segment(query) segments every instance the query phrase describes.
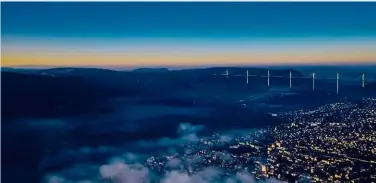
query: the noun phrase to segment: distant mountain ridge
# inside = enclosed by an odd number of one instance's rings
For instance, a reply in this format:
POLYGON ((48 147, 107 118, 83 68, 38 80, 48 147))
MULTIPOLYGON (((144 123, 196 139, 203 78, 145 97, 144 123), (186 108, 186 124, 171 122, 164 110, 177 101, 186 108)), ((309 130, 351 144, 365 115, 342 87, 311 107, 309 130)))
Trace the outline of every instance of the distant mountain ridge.
MULTIPOLYGON (((214 101, 233 100, 228 97, 236 98, 253 95, 262 97, 255 102, 266 102, 272 104, 288 103, 312 91, 312 79, 294 79, 292 83, 293 87, 289 88, 288 78, 290 69, 273 69, 237 67, 218 67, 198 69, 170 70, 163 68, 152 69, 142 68, 135 71, 117 71, 108 69, 92 68, 67 68, 35 69, 2 68, 1 74, 2 100, 2 119, 10 119, 27 116, 38 116, 43 117, 81 113, 98 112, 93 106, 103 106, 107 100, 115 98, 127 98, 141 100, 156 104, 170 105, 171 101, 180 105, 191 104, 192 98, 196 99, 202 97, 205 102, 214 101), (268 94, 278 94, 291 90, 304 93, 297 95, 284 95, 268 99, 268 94), (269 69, 271 76, 284 76, 272 78, 268 87, 266 77, 269 69), (245 76, 247 69, 250 75, 264 76, 262 77, 250 77, 247 85, 245 76), (227 69, 230 77, 223 76, 227 69), (242 77, 234 77, 238 74, 242 77)), ((342 84, 340 94, 357 93, 361 94, 376 93, 376 83, 366 83, 365 90, 361 90, 360 85, 347 85, 342 84)), ((317 80, 315 95, 320 90, 335 93, 335 81, 317 80)), ((313 98, 318 101, 331 97, 323 94, 313 98)), ((292 76, 297 77, 303 76, 299 71, 291 70, 292 76)))
POLYGON ((299 71, 292 69, 270 69, 264 68, 242 67, 219 67, 201 68, 197 68, 177 70, 170 70, 167 68, 140 68, 129 71, 120 71, 102 68, 90 68, 68 67, 61 67, 45 69, 36 69, 20 68, 2 67, 1 70, 3 71, 14 72, 31 73, 35 73, 47 75, 61 75, 68 74, 72 75, 81 74, 109 73, 124 72, 135 72, 139 73, 152 72, 156 73, 175 72, 192 72, 192 71, 196 72, 212 74, 214 73, 219 74, 225 73, 227 68, 229 75, 234 74, 245 74, 248 69, 249 74, 266 74, 269 69, 271 76, 278 75, 288 75, 291 70, 293 76, 303 76, 299 71))
MULTIPOLYGON (((158 96, 171 97, 171 95, 176 95, 180 96, 190 92, 215 91, 224 87, 221 86, 232 83, 211 74, 224 72, 226 68, 189 69, 181 70, 170 70, 163 68, 153 69, 143 68, 132 71, 116 71, 107 69, 91 68, 76 68, 66 67, 65 68, 37 69, 2 68, 1 74, 2 98, 3 107, 2 110, 2 120, 11 119, 21 116, 36 116, 45 117, 57 115, 62 115, 92 111, 98 111, 91 108, 113 97, 123 97, 146 96, 148 100, 152 100, 151 97, 158 96), (152 75, 147 73, 152 72, 152 75)), ((257 84, 246 86, 242 79, 239 78, 239 82, 234 83, 227 89, 234 90, 239 90, 238 86, 243 88, 242 90, 253 88, 255 90, 262 90, 266 89, 257 84)), ((228 68, 230 74, 246 72, 246 68, 228 68)), ((256 74, 264 74, 268 71, 264 69, 247 68, 251 71, 256 74)), ((284 74, 288 74, 290 71, 278 71, 276 70, 272 73, 284 74)))
POLYGON ((167 72, 170 70, 167 68, 140 68, 132 70, 132 72, 167 72))

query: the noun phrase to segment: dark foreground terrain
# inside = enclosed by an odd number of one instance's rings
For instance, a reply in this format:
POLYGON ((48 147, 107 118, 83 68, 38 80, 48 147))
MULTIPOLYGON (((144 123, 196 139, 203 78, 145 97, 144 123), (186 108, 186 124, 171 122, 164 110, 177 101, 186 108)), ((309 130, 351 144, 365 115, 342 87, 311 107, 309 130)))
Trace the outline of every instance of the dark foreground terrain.
MULTIPOLYGON (((266 78, 256 77, 249 79, 249 84, 245 84, 245 77, 234 77, 246 72, 247 68, 229 68, 229 77, 223 76, 225 68, 198 69, 171 71, 164 69, 140 69, 133 71, 116 71, 101 69, 64 68, 36 70, 4 68, 1 73, 2 103, 1 113, 2 133, 2 182, 40 182, 51 172, 62 171, 83 163, 88 166, 92 163, 105 164, 109 158, 121 153, 130 152, 140 154, 158 154, 174 150, 176 146, 188 141, 196 141, 198 137, 212 134, 216 132, 252 129, 287 123, 288 120, 270 115, 269 113, 288 111, 314 107, 341 100, 356 100, 376 94, 375 83, 368 83, 364 89, 353 82, 341 81, 341 91, 339 95, 335 95, 335 82, 325 80, 316 80, 316 91, 312 91, 311 79, 295 79, 291 90, 287 78, 275 78, 271 80, 271 87, 267 87, 266 78)), ((271 70, 272 76, 288 76, 290 70, 271 70)), ((251 73, 257 75, 266 75, 267 69, 248 68, 251 73)), ((292 74, 296 77, 305 76, 298 71, 293 70, 292 74)))

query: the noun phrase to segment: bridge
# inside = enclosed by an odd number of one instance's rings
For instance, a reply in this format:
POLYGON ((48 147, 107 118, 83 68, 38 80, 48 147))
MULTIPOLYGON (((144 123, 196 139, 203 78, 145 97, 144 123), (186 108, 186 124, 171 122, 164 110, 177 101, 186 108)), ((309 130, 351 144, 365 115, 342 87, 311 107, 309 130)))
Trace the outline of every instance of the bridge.
MULTIPOLYGON (((292 77, 292 73, 290 70, 289 75, 290 76, 277 76, 273 75, 272 77, 270 70, 267 71, 267 75, 251 75, 247 69, 246 73, 233 75, 235 77, 245 77, 245 80, 246 84, 249 84, 249 77, 256 77, 263 78, 267 78, 267 85, 270 86, 270 79, 273 78, 288 78, 289 80, 289 87, 292 88, 292 82, 293 78, 310 79, 312 79, 312 89, 314 92, 315 88, 315 81, 316 79, 325 80, 336 80, 336 93, 339 94, 339 84, 340 74, 338 73, 337 72, 336 77, 332 78, 316 77, 316 75, 314 71, 311 76, 307 77, 306 76, 296 77, 297 76, 292 77)), ((362 73, 361 78, 361 87, 364 88, 365 86, 365 73, 362 73)), ((221 75, 226 76, 227 80, 229 77, 229 73, 227 68, 225 71, 225 73, 221 74, 218 75, 221 75)), ((213 75, 217 75, 217 74, 213 74, 213 75)))

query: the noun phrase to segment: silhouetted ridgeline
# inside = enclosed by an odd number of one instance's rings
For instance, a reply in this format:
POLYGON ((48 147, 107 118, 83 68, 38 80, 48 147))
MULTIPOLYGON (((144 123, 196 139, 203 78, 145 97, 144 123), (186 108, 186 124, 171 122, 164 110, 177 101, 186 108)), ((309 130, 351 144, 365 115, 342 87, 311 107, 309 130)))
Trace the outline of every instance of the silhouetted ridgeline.
POLYGON ((140 68, 138 69, 134 69, 133 72, 153 72, 151 73, 160 72, 167 72, 170 70, 167 68, 140 68))
MULTIPOLYGON (((173 106, 193 106, 193 100, 197 101, 195 105, 212 105, 220 100, 226 103, 250 94, 250 92, 266 92, 269 90, 266 84, 265 78, 249 78, 252 84, 246 85, 245 81, 245 77, 230 77, 230 81, 221 75, 228 69, 230 75, 239 74, 245 74, 248 69, 250 74, 259 75, 267 75, 267 69, 255 68, 221 68, 174 70, 163 69, 165 68, 153 69, 142 68, 131 71, 117 71, 105 69, 89 68, 64 68, 42 69, 24 69, 2 68, 1 76, 2 78, 2 120, 5 121, 12 119, 26 117, 47 117, 93 113, 94 114, 107 110, 108 105, 105 104, 109 99, 126 97, 134 100, 138 100, 137 104, 159 104, 173 106), (218 75, 213 76, 214 73, 218 75)), ((290 70, 270 70, 272 75, 285 76, 289 75, 290 70)), ((288 87, 287 81, 282 79, 278 80, 276 79, 271 81, 272 85, 288 87)), ((292 70, 293 76, 302 76, 299 72, 292 70)), ((295 85, 299 81, 294 81, 295 85)))

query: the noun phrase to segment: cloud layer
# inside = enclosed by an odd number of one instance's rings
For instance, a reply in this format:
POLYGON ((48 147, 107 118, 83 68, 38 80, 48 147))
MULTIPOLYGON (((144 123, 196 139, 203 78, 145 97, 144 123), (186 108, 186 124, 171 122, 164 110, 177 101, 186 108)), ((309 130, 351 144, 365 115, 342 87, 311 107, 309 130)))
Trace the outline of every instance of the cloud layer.
MULTIPOLYGON (((80 159, 92 156, 96 154, 109 156, 108 160, 104 163, 90 161, 78 162, 73 165, 47 174, 44 179, 44 183, 135 183, 152 183, 156 182, 165 183, 255 183, 261 181, 256 181, 254 177, 249 173, 245 171, 240 171, 231 176, 223 177, 223 170, 212 167, 207 167, 195 173, 191 173, 182 168, 186 165, 190 167, 197 162, 201 161, 199 156, 186 157, 183 161, 176 158, 171 158, 164 166, 166 170, 163 174, 157 174, 152 170, 143 164, 149 155, 145 154, 137 154, 123 151, 126 149, 113 147, 102 147, 94 148, 82 147, 77 150, 67 150, 63 152, 58 156, 51 159, 44 163, 55 164, 60 161, 64 161, 68 157, 80 159)), ((189 142, 193 142, 198 140, 197 133, 205 128, 203 125, 193 125, 189 123, 181 123, 178 127, 177 131, 180 137, 175 139, 162 138, 156 141, 144 142, 136 143, 141 146, 161 146, 166 147, 173 145, 183 144, 189 142)), ((227 135, 223 135, 218 138, 225 143, 231 141, 232 137, 227 135)), ((175 149, 171 148, 164 153, 167 154, 173 154, 175 149)), ((268 179, 268 183, 281 182, 274 179, 268 179)), ((215 155, 221 157, 220 152, 215 155)))
POLYGON ((159 177, 153 175, 151 171, 140 163, 128 164, 121 162, 112 162, 114 163, 102 165, 98 167, 99 170, 97 174, 92 174, 91 177, 82 177, 80 181, 80 173, 82 176, 82 171, 88 171, 87 167, 80 167, 82 168, 86 168, 86 170, 78 170, 77 167, 72 169, 76 172, 76 174, 58 173, 54 175, 49 175, 46 179, 46 183, 71 183, 75 182, 86 183, 99 183, 103 182, 120 183, 150 183, 154 182, 167 183, 285 183, 273 178, 263 181, 257 181, 252 175, 247 172, 238 172, 234 175, 223 179, 221 170, 214 168, 206 168, 201 171, 194 174, 190 174, 186 172, 175 170, 170 171, 159 177))

